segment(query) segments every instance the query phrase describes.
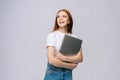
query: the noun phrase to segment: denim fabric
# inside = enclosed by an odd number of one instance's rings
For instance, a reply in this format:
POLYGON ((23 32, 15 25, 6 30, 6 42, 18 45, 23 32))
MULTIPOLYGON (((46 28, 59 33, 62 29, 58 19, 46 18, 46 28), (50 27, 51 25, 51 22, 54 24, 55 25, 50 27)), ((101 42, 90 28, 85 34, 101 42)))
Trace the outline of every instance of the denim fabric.
POLYGON ((45 75, 44 80, 72 80, 72 70, 70 69, 62 68, 56 67, 50 64, 49 65, 48 63, 47 68, 45 75))

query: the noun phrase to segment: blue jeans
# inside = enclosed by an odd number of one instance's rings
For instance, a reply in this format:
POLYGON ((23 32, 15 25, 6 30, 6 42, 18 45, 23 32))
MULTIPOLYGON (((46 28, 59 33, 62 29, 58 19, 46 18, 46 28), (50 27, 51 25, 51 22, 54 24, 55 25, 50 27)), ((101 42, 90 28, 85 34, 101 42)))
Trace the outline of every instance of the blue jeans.
POLYGON ((64 68, 56 67, 48 63, 47 68, 45 75, 44 80, 72 80, 72 71, 73 70, 64 68))

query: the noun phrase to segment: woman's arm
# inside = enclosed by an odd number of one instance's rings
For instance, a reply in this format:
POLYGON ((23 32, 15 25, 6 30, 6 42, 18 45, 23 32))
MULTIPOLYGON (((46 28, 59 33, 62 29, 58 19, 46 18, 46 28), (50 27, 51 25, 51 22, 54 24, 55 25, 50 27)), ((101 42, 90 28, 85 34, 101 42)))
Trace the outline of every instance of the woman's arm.
POLYGON ((77 65, 78 64, 72 63, 67 63, 62 61, 56 57, 55 52, 55 48, 51 46, 47 47, 48 61, 48 63, 53 65, 57 67, 67 68, 70 69, 74 69, 77 65))
POLYGON ((75 63, 79 63, 83 61, 83 59, 82 50, 80 50, 78 54, 75 55, 65 56, 60 53, 59 54, 58 53, 56 57, 63 61, 68 62, 75 63))

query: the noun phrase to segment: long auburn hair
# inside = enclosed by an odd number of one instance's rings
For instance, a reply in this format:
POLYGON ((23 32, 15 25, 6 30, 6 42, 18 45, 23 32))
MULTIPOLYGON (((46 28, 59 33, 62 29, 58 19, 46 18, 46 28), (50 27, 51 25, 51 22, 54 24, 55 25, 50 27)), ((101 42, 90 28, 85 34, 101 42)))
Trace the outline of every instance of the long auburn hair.
POLYGON ((66 13, 68 16, 69 20, 69 24, 67 26, 67 33, 71 33, 70 34, 72 33, 73 21, 71 13, 66 9, 62 9, 58 11, 56 16, 55 21, 54 27, 52 31, 53 32, 59 29, 59 26, 57 22, 57 17, 58 13, 62 11, 66 12, 66 13))

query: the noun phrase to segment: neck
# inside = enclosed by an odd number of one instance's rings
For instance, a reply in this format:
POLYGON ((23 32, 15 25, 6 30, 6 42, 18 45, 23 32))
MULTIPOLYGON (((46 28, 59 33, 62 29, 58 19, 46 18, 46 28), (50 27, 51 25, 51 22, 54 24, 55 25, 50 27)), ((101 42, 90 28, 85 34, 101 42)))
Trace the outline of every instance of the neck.
POLYGON ((67 30, 67 28, 59 28, 59 31, 63 33, 68 33, 67 30))

